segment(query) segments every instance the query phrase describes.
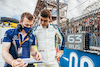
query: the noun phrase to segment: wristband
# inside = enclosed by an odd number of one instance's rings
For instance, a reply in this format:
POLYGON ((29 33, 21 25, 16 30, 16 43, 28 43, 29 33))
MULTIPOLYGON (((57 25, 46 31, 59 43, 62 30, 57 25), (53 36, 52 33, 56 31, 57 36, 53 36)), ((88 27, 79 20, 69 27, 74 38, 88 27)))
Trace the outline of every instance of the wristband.
POLYGON ((17 60, 13 60, 12 65, 12 67, 14 67, 14 62, 17 60))

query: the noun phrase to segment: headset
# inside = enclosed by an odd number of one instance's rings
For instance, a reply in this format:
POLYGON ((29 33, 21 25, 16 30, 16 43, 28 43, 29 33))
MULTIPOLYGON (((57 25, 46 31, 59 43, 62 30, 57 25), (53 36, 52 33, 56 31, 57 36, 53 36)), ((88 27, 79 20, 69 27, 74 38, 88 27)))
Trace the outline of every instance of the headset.
POLYGON ((17 26, 17 30, 20 32, 23 30, 22 25, 18 23, 17 26))
MULTIPOLYGON (((23 28, 21 24, 19 22, 17 25, 17 29, 20 33, 23 29, 23 28)), ((29 35, 32 31, 32 27, 28 32, 29 35)))

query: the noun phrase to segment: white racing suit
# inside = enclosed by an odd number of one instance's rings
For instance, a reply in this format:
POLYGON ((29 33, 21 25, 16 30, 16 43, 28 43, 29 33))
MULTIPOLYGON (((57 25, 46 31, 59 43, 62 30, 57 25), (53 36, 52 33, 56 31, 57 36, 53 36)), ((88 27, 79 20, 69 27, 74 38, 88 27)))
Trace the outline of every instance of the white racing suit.
POLYGON ((57 25, 50 24, 44 28, 43 29, 42 25, 37 26, 33 28, 33 33, 37 38, 38 47, 38 51, 41 53, 42 57, 42 59, 43 59, 45 63, 40 63, 39 62, 38 67, 49 67, 47 66, 52 67, 59 67, 58 62, 57 64, 57 60, 55 60, 56 53, 55 44, 55 35, 57 34, 61 41, 61 49, 62 51, 65 45, 65 43, 64 38, 57 25))

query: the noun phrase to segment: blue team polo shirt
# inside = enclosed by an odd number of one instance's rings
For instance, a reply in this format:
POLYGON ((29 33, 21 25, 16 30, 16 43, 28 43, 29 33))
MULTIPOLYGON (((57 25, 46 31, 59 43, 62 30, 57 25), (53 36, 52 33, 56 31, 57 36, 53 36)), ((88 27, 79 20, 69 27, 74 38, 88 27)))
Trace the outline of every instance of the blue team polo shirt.
MULTIPOLYGON (((16 28, 15 29, 11 29, 7 30, 4 36, 3 42, 10 42, 11 44, 11 48, 10 46, 9 52, 13 57, 14 59, 18 59, 17 58, 14 47, 12 43, 13 40, 15 40, 17 48, 18 49, 20 45, 19 42, 18 34, 20 33, 16 28)), ((25 41, 21 46, 22 48, 22 56, 19 57, 21 58, 30 58, 30 48, 28 48, 32 45, 35 45, 35 37, 31 32, 29 35, 30 40, 25 41), (29 44, 30 42, 30 46, 29 44)), ((22 34, 20 34, 20 38, 22 43, 22 40, 24 40, 28 37, 26 36, 25 35, 24 39, 22 39, 22 34)), ((5 67, 9 67, 6 65, 5 63, 5 67)))

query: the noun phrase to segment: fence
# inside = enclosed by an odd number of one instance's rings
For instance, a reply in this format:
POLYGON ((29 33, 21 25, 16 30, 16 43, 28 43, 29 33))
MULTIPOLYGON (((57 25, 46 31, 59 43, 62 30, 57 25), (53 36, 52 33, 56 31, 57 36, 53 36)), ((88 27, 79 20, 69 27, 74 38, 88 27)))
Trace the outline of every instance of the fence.
POLYGON ((100 12, 97 12, 99 13, 88 15, 90 16, 86 16, 77 20, 73 22, 69 23, 68 28, 68 33, 89 33, 89 37, 90 35, 89 40, 90 38, 89 45, 91 46, 100 47, 100 12))

